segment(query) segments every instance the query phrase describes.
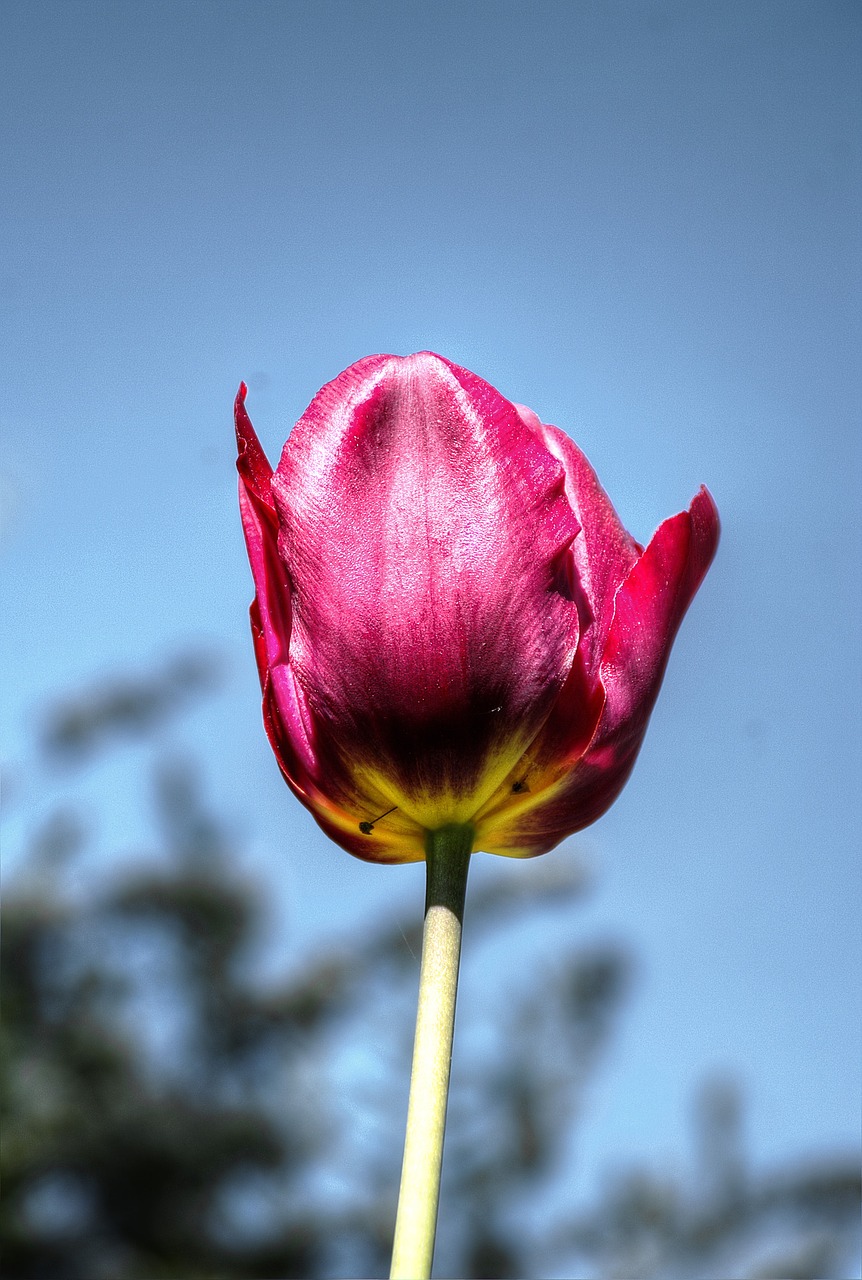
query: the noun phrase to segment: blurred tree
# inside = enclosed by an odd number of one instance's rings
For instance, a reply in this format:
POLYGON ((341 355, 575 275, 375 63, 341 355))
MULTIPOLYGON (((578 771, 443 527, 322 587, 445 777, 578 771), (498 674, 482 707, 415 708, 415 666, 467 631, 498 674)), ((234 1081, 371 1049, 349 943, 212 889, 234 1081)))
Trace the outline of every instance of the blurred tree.
MULTIPOLYGON (((156 811, 164 849, 155 869, 127 873, 91 902, 66 888, 84 839, 84 824, 59 809, 42 829, 4 903, 2 1104, 4 1110, 2 1235, 4 1275, 11 1280, 177 1280, 386 1274, 399 1170, 421 921, 408 931, 385 923, 273 985, 255 979, 252 958, 262 923, 261 902, 233 873, 231 844, 200 798, 194 768, 176 760, 155 768, 156 811), (355 1046, 374 1046, 357 1065, 355 1046)), ((733 1082, 718 1077, 705 1085, 695 1114, 699 1171, 693 1186, 682 1187, 643 1169, 617 1180, 591 1209, 571 1205, 551 1218, 545 1206, 558 1203, 562 1161, 625 995, 631 964, 619 946, 593 946, 573 952, 505 1002, 457 1065, 441 1212, 437 1273, 481 1277, 545 1275, 819 1277, 838 1276, 855 1246, 860 1195, 859 1170, 839 1158, 758 1178, 746 1170, 741 1132, 741 1098, 733 1082)), ((209 666, 186 659, 158 676, 116 682, 115 690, 68 700, 45 725, 46 755, 75 764, 131 734, 145 736, 211 683, 209 666)), ((583 877, 549 864, 470 892, 470 942, 583 891, 583 877)))

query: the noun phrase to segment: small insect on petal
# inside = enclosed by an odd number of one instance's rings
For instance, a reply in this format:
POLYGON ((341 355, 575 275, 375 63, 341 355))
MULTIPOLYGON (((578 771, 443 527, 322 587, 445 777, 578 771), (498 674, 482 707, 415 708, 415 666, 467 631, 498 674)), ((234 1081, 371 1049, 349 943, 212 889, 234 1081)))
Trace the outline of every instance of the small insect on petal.
POLYGON ((394 806, 371 821, 361 821, 358 825, 361 832, 366 835, 371 835, 374 829, 375 824, 383 818, 396 811, 399 806, 394 806))

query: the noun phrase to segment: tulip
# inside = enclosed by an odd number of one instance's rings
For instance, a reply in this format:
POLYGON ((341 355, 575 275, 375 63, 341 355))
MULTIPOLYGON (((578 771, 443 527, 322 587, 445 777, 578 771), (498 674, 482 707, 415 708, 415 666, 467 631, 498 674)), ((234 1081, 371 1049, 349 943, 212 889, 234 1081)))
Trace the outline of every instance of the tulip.
POLYGON ((719 529, 715 503, 702 487, 688 510, 664 521, 645 550, 626 532, 584 455, 565 434, 504 397, 476 375, 428 352, 408 357, 374 356, 361 360, 320 391, 292 431, 273 474, 246 412, 244 384, 235 403, 241 512, 256 590, 251 617, 267 733, 286 782, 333 840, 361 858, 383 862, 426 860, 427 890, 416 1034, 391 1277, 419 1280, 431 1276, 467 872, 473 850, 517 856, 541 854, 600 816, 615 799, 634 765, 679 624, 715 553, 719 529))
POLYGON ((626 532, 586 458, 571 439, 463 368, 428 352, 404 358, 382 354, 358 361, 318 393, 285 444, 279 465, 273 473, 247 416, 243 384, 235 405, 242 520, 256 589, 251 618, 267 734, 287 784, 336 843, 365 860, 399 862, 425 858, 430 833, 449 827, 470 828, 472 849, 514 856, 540 855, 599 817, 620 793, 637 756, 678 626, 713 557, 719 534, 718 511, 704 487, 687 510, 664 521, 645 550, 626 532))

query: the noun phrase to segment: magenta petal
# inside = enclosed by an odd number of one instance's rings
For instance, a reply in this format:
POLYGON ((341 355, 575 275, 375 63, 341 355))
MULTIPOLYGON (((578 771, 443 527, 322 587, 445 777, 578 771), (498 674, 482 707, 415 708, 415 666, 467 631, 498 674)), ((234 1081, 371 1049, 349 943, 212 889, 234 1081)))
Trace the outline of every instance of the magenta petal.
POLYGON ((476 796, 492 789, 540 728, 571 667, 578 636, 577 612, 564 564, 578 525, 565 496, 563 469, 503 397, 480 378, 430 353, 409 357, 377 356, 362 360, 321 391, 291 434, 272 483, 281 525, 280 552, 292 579, 295 612, 289 660, 312 710, 345 757, 393 783, 393 794, 423 813, 441 796, 476 796))
POLYGON ((330 837, 361 858, 379 861, 401 861, 423 857, 423 839, 416 840, 416 831, 395 820, 367 835, 358 828, 357 812, 369 817, 367 804, 381 800, 379 796, 359 794, 350 769, 319 733, 301 686, 297 683, 289 663, 290 639, 293 625, 290 580, 278 553, 278 522, 271 490, 272 471, 245 410, 243 383, 235 404, 241 518, 256 590, 250 613, 254 649, 263 695, 263 723, 284 779, 330 837))
MULTIPOLYGON (((580 759, 537 799, 524 798, 519 814, 515 806, 488 822, 481 848, 523 856, 545 853, 568 835, 594 822, 613 803, 630 775, 644 736, 678 627, 714 556, 720 531, 717 509, 708 491, 702 487, 688 510, 664 521, 616 594, 615 608, 599 670, 605 698, 596 732, 580 759)), ((553 713, 531 753, 536 752, 556 718, 553 713)))
POLYGON ((272 471, 246 412, 244 403, 245 387, 243 383, 236 400, 235 415, 238 445, 239 496, 242 524, 257 594, 251 609, 251 621, 258 672, 265 698, 274 697, 285 732, 274 729, 271 720, 267 720, 267 730, 283 771, 293 785, 300 786, 314 768, 314 758, 297 699, 295 685, 288 666, 288 652, 292 621, 290 585, 277 551, 278 524, 270 488, 272 471))
POLYGON ((518 405, 522 418, 538 431, 550 452, 562 462, 566 475, 566 496, 581 527, 581 536, 572 544, 572 554, 583 597, 581 601, 581 636, 579 648, 587 674, 597 679, 599 663, 613 617, 616 592, 624 581, 643 550, 625 529, 592 467, 578 446, 563 432, 556 427, 544 424, 528 409, 518 405))
POLYGON ((565 683, 528 754, 530 775, 546 777, 549 769, 557 774, 562 766, 573 767, 593 738, 606 699, 598 673, 603 650, 613 620, 615 595, 643 551, 625 529, 587 459, 571 439, 555 427, 546 425, 527 406, 515 405, 520 417, 564 465, 566 497, 582 529, 570 548, 575 593, 580 613, 580 637, 577 655, 565 683))
POLYGON ((658 693, 673 641, 685 613, 705 575, 717 549, 720 527, 717 508, 707 489, 702 486, 688 510, 663 522, 617 594, 614 617, 602 658, 601 678, 606 694, 606 705, 597 736, 597 745, 612 738, 631 737, 639 743, 658 693))
POLYGON ((271 483, 273 472, 257 437, 245 407, 245 400, 247 392, 246 384, 242 381, 236 397, 234 407, 235 426, 238 452, 237 469, 241 477, 243 488, 268 507, 275 513, 274 503, 271 492, 271 483))
POLYGON ((271 665, 287 660, 287 648, 292 624, 291 615, 290 586, 277 550, 278 522, 271 490, 272 471, 245 409, 246 386, 242 383, 235 404, 235 420, 238 450, 239 495, 240 513, 256 591, 257 631, 253 616, 253 629, 261 683, 271 665))

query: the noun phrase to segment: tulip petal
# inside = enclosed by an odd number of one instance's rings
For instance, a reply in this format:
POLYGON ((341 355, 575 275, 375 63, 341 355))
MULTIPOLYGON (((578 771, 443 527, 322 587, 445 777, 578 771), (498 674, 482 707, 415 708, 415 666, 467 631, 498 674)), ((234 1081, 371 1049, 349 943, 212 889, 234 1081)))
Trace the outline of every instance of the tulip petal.
POLYGON ((572 544, 572 554, 583 597, 579 602, 581 614, 581 634, 579 645, 587 675, 598 679, 598 667, 613 617, 616 592, 644 550, 625 529, 591 465, 576 444, 557 427, 545 424, 528 408, 517 405, 521 418, 538 432, 549 451, 563 463, 566 475, 566 495, 582 530, 581 536, 572 544))
POLYGON ((469 820, 534 738, 569 674, 577 644, 578 616, 564 564, 579 527, 564 493, 564 470, 503 397, 481 379, 429 352, 412 357, 376 356, 359 362, 320 392, 287 441, 272 486, 281 528, 279 551, 291 577, 294 611, 289 662, 314 717, 354 771, 422 825, 469 820))
POLYGON ((271 483, 273 472, 248 415, 245 405, 247 386, 242 381, 235 399, 234 408, 235 428, 238 448, 237 469, 241 477, 243 488, 266 506, 275 515, 274 502, 271 493, 271 483))
POLYGON ((645 723, 656 700, 676 632, 716 553, 720 530, 717 508, 707 489, 702 486, 687 512, 683 512, 663 522, 616 597, 614 618, 602 658, 601 678, 608 699, 597 738, 598 743, 619 735, 623 726, 631 726, 639 718, 645 723))
MULTIPOLYGON (((562 770, 572 770, 592 740, 604 707, 605 693, 599 677, 601 657, 614 614, 614 597, 644 550, 625 529, 588 460, 574 442, 557 428, 543 423, 527 406, 515 405, 520 417, 566 467, 566 496, 581 526, 580 536, 574 540, 570 551, 580 618, 579 647, 568 678, 542 728, 513 775, 477 818, 481 826, 502 810, 512 812, 511 787, 526 788, 535 795, 542 795, 559 780, 562 770)), ((518 803, 530 808, 533 802, 527 799, 518 803)))
POLYGON ((291 585, 277 548, 278 522, 271 487, 273 473, 245 409, 246 386, 242 383, 235 405, 241 518, 256 590, 250 613, 254 650, 262 689, 264 728, 286 783, 330 837, 356 855, 367 860, 400 862, 424 858, 425 832, 396 818, 364 835, 357 826, 356 813, 376 804, 383 806, 386 796, 358 792, 350 772, 345 770, 337 753, 328 750, 325 736, 320 735, 302 689, 289 666, 289 644, 292 628, 291 585))
POLYGON ((599 670, 606 700, 594 737, 578 763, 556 783, 497 812, 477 833, 478 848, 522 857, 546 852, 566 836, 594 822, 614 801, 628 778, 641 745, 678 627, 714 556, 720 529, 717 510, 709 492, 702 486, 688 510, 663 522, 617 593, 613 616, 599 670))
POLYGON ((290 585, 277 551, 278 523, 271 491, 272 471, 245 409, 246 386, 242 383, 235 405, 235 420, 238 446, 239 498, 242 523, 256 590, 250 614, 256 660, 265 701, 274 696, 285 729, 275 732, 273 718, 265 716, 267 731, 283 772, 292 785, 299 787, 314 768, 314 758, 288 663, 288 647, 292 624, 290 585))

